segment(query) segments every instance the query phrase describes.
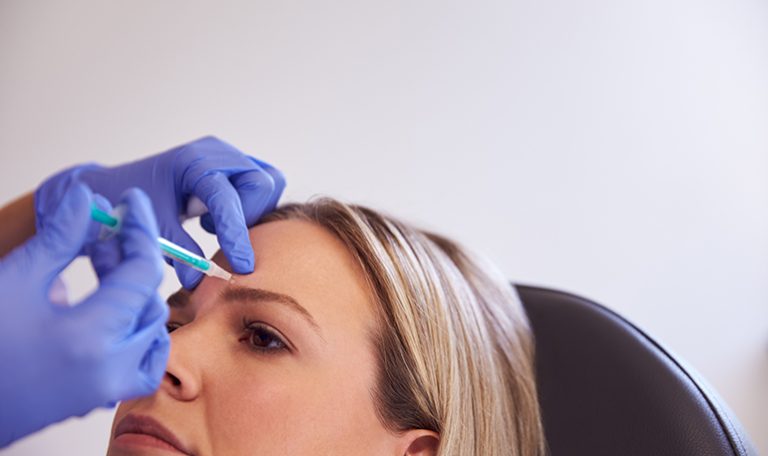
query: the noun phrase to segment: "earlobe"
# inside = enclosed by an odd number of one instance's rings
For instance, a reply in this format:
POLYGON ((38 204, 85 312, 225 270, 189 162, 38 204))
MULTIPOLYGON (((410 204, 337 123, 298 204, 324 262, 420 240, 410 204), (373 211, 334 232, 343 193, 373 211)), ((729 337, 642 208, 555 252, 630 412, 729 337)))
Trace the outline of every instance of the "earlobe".
POLYGON ((403 446, 405 449, 401 454, 404 456, 436 456, 439 445, 439 435, 432 431, 421 429, 407 431, 402 437, 403 446))

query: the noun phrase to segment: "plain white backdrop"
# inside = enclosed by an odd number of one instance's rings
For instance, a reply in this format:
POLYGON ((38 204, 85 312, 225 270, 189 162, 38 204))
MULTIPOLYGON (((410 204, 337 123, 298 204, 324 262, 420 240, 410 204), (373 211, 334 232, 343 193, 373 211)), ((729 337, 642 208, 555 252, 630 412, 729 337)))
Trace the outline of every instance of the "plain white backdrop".
MULTIPOLYGON (((746 427, 760 451, 768 454, 768 3, 760 0, 722 0, 376 1, 51 1, 5 0, 0 3, 0 202, 7 202, 63 167, 87 161, 115 164, 137 159, 211 133, 284 170, 288 183, 283 201, 302 200, 319 193, 370 205, 455 238, 493 258, 513 281, 559 288, 597 300, 628 317, 690 363, 719 391, 746 427)), ((101 410, 51 427, 0 452, 2 456, 50 454, 104 454, 113 411, 101 410)), ((75 294, 94 285, 86 263, 80 262, 65 274, 75 294)), ((214 240, 193 229, 210 254, 216 249, 214 240)), ((163 292, 176 288, 170 267, 163 292)))

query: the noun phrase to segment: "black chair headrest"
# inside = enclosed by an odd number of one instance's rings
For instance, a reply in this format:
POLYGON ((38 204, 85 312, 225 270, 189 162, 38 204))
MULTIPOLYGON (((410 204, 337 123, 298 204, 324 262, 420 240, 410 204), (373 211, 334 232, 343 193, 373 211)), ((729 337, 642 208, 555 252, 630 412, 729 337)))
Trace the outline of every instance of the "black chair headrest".
POLYGON ((569 293, 540 287, 514 284, 529 317, 536 340, 537 380, 546 436, 552 456, 576 456, 580 455, 641 456, 751 456, 757 454, 740 425, 714 391, 690 368, 642 331, 614 312, 589 300, 569 293))

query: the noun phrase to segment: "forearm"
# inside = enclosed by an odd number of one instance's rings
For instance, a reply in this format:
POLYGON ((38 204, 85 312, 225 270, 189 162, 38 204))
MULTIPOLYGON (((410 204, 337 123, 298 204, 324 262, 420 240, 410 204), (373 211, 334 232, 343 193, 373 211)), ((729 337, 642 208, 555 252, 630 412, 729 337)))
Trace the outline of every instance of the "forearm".
POLYGON ((35 225, 34 194, 30 192, 16 199, 0 209, 0 258, 4 256, 15 248, 23 243, 35 234, 35 225))

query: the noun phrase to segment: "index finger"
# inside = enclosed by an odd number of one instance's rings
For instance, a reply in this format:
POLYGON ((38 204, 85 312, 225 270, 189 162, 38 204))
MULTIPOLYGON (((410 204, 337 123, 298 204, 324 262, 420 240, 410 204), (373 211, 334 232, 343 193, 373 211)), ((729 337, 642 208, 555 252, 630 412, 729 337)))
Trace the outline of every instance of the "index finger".
POLYGON ((248 234, 248 230, 240 197, 226 176, 220 173, 211 173, 198 181, 193 193, 204 202, 212 218, 219 243, 227 259, 235 272, 242 274, 254 272, 254 255, 248 234))

